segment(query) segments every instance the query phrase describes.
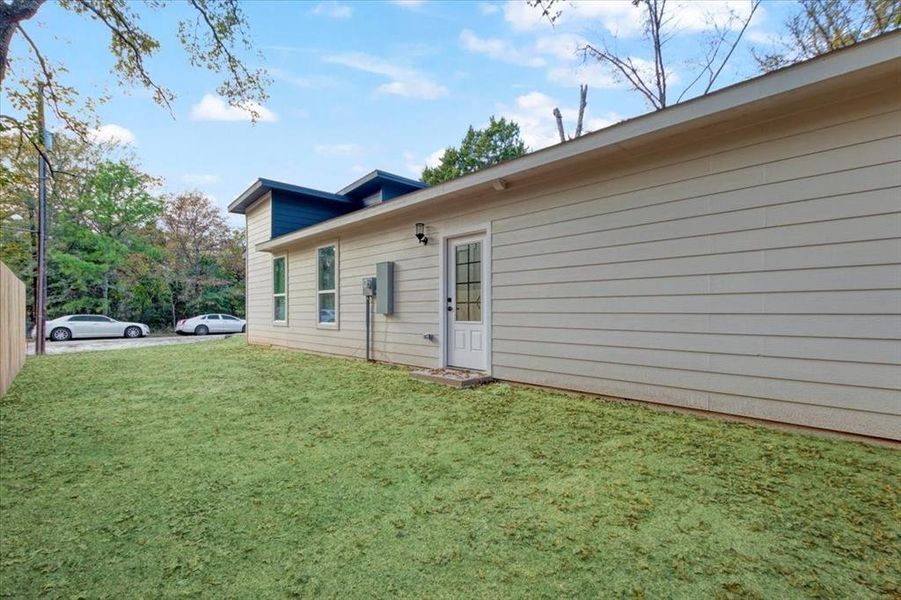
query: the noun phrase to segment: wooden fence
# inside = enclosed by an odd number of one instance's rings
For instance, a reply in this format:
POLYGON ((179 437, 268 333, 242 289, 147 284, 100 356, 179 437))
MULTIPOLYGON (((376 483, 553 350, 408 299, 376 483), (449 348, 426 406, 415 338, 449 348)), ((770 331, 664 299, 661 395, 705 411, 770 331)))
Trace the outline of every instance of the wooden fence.
POLYGON ((26 299, 25 286, 6 265, 0 262, 0 397, 4 394, 21 368, 25 361, 26 351, 26 299))

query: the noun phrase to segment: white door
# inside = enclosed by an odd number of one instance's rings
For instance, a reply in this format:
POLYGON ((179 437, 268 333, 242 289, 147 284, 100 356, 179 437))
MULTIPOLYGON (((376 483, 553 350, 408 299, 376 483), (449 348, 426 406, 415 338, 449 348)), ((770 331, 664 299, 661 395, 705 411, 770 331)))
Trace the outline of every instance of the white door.
POLYGON ((485 236, 478 236, 448 240, 446 273, 447 281, 447 333, 446 337, 448 366, 478 370, 487 369, 485 316, 483 312, 484 283, 486 266, 482 259, 485 236))

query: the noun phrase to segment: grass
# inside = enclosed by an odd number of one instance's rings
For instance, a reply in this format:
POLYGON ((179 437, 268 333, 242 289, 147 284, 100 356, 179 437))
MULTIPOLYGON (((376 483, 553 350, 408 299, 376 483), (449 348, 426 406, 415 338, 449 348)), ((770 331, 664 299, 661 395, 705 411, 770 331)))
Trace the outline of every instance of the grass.
POLYGON ((411 380, 403 369, 245 345, 236 339, 205 344, 31 358, 0 406, 0 593, 5 597, 154 597, 423 596, 758 597, 899 597, 899 567, 901 455, 895 450, 497 384, 461 392, 411 380))

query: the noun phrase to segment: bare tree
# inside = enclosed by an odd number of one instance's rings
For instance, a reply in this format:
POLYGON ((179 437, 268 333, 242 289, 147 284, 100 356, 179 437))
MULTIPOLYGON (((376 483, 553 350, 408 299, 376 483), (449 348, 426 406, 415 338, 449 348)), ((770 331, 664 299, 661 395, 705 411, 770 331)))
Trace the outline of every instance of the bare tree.
POLYGON ((901 28, 901 2, 895 0, 799 0, 797 12, 786 20, 787 38, 779 43, 777 49, 767 52, 752 51, 761 70, 769 71, 851 45, 872 37, 901 28))
MULTIPOLYGON (((574 139, 580 137, 583 131, 583 126, 584 116, 587 105, 587 99, 588 85, 583 83, 580 87, 580 100, 575 131, 574 135, 569 139, 574 139)), ((568 141, 565 133, 561 111, 555 107, 553 112, 556 122, 559 137, 561 142, 568 141)))
MULTIPOLYGON (((653 108, 659 110, 670 104, 668 85, 670 77, 669 66, 667 59, 667 44, 678 32, 678 26, 669 12, 667 0, 631 0, 637 10, 643 10, 643 34, 654 60, 647 61, 621 53, 604 38, 597 44, 587 43, 580 47, 579 51, 585 61, 596 61, 610 66, 615 76, 627 82, 632 89, 640 93, 653 108)), ((706 85, 702 95, 710 92, 742 38, 759 5, 761 0, 752 0, 750 11, 743 18, 732 10, 727 25, 710 23, 710 28, 715 33, 710 37, 708 50, 699 62, 698 74, 677 98, 677 102, 682 100, 697 84, 706 78, 706 85)), ((543 16, 553 24, 559 19, 563 11, 561 0, 530 0, 531 5, 541 11, 543 16)))

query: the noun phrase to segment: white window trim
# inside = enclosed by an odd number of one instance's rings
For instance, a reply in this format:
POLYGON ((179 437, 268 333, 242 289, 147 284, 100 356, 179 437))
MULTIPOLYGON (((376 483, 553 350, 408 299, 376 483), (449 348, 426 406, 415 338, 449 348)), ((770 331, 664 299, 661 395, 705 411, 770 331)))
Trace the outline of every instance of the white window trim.
POLYGON ((340 317, 340 254, 338 240, 333 241, 316 247, 314 257, 316 266, 315 293, 314 319, 317 328, 324 329, 335 330, 339 329, 340 317), (335 288, 332 290, 319 290, 320 273, 319 270, 319 253, 320 249, 334 247, 335 253, 335 271, 334 276, 335 288), (335 319, 334 323, 323 323, 319 321, 319 296, 324 293, 334 293, 335 297, 335 319))
POLYGON ((279 326, 287 326, 289 315, 289 301, 288 297, 289 283, 289 263, 287 254, 282 254, 272 257, 272 263, 270 267, 273 279, 272 281, 273 285, 271 296, 272 299, 271 306, 270 316, 273 324, 279 326), (274 293, 274 262, 279 259, 284 259, 284 267, 285 289, 284 293, 278 294, 274 293), (275 303, 275 298, 280 296, 285 298, 285 320, 276 320, 274 311, 275 303))

